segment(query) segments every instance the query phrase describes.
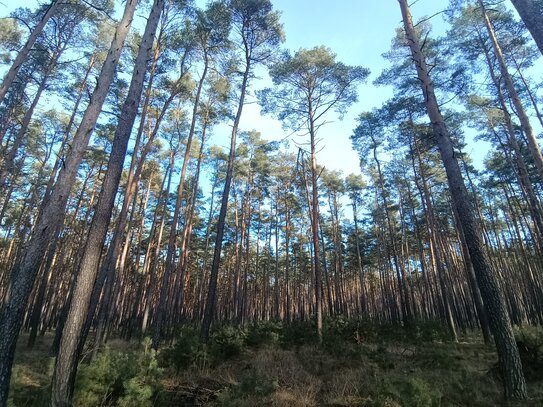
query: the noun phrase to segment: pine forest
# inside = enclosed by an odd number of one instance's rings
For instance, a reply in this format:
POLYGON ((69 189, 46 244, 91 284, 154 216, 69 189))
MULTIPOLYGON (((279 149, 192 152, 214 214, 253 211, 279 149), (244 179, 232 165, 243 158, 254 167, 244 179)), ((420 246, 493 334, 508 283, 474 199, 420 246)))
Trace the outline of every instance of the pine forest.
POLYGON ((543 63, 543 0, 389 0, 380 2, 281 0, 5 0, 0 3, 0 209, 0 406, 539 406, 543 405, 543 63), (378 60, 365 56, 360 44, 377 47, 384 37, 386 46, 378 60))

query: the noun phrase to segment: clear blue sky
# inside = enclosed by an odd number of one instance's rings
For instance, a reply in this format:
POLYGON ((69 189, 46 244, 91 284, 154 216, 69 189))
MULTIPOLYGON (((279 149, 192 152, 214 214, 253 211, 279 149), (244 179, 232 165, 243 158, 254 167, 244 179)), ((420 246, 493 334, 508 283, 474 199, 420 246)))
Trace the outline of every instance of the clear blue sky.
MULTIPOLYGON (((322 0, 272 0, 276 9, 282 12, 282 21, 286 35, 285 47, 294 51, 300 48, 310 48, 324 44, 337 54, 338 60, 349 65, 360 65, 371 69, 371 74, 366 84, 359 87, 359 102, 350 108, 341 122, 332 115, 329 119, 334 121, 320 129, 321 147, 317 161, 328 168, 342 170, 345 174, 360 172, 358 155, 352 150, 349 138, 356 124, 355 120, 359 113, 378 107, 392 95, 392 89, 374 86, 372 82, 388 64, 381 55, 389 50, 396 29, 401 23, 401 14, 397 0, 337 0, 333 2, 322 0)), ((258 105, 251 105, 246 108, 241 125, 246 129, 254 128, 262 133, 264 138, 282 138, 286 134, 281 128, 280 124, 269 118, 260 118, 258 105)), ((420 0, 411 8, 415 19, 428 15, 432 15, 446 7, 449 0, 420 0)), ((445 23, 439 15, 431 19, 436 32, 443 32, 445 23)), ((264 80, 254 87, 269 86, 269 82, 264 80)))

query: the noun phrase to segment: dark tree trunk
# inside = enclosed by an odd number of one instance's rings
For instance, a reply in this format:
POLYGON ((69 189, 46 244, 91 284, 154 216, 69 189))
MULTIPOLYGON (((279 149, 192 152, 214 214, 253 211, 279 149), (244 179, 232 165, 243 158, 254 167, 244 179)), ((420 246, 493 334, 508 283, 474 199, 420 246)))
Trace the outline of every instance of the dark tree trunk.
POLYGON ((465 185, 446 124, 441 114, 427 66, 412 21, 408 5, 406 0, 399 0, 407 40, 421 85, 427 111, 432 124, 433 130, 446 171, 450 191, 466 241, 483 299, 496 345, 504 383, 505 397, 509 399, 527 399, 526 385, 522 369, 522 365, 506 306, 505 300, 484 247, 479 223, 474 211, 472 202, 465 185))
POLYGON ((543 55, 543 2, 540 0, 511 0, 511 1, 517 10, 524 23, 530 32, 540 51, 543 55))

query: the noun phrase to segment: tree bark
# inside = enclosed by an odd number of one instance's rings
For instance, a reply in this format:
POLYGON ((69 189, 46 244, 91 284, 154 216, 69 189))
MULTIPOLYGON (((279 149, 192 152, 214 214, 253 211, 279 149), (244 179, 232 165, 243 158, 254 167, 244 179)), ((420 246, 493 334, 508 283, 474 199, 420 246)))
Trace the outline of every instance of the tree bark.
POLYGON ((152 7, 139 48, 131 81, 127 96, 122 108, 118 125, 115 132, 108 168, 94 215, 76 283, 74 290, 74 298, 78 301, 72 301, 63 333, 54 373, 52 385, 52 406, 67 406, 71 405, 78 356, 79 342, 98 268, 100 258, 111 216, 115 197, 118 187, 128 143, 141 98, 148 62, 151 58, 155 34, 164 4, 164 0, 155 0, 152 7))
POLYGON ((527 389, 522 369, 522 365, 506 306, 504 297, 492 269, 483 244, 479 222, 475 215, 472 202, 465 185, 463 178, 453 147, 452 141, 446 124, 440 111, 434 89, 412 20, 407 0, 398 0, 400 5, 406 37, 421 85, 427 111, 445 168, 453 203, 457 209, 458 217, 461 224, 483 299, 496 345, 504 384, 505 395, 506 399, 518 399, 523 400, 527 398, 527 389))
POLYGON ((543 2, 540 0, 511 0, 522 20, 530 32, 540 51, 543 55, 543 2))
POLYGON ((127 0, 123 16, 118 25, 91 99, 72 142, 71 149, 59 174, 58 180, 42 208, 41 216, 36 221, 33 233, 28 243, 21 252, 21 258, 17 260, 11 272, 9 300, 3 304, 0 317, 0 407, 6 406, 10 375, 15 348, 25 309, 40 264, 56 229, 56 225, 62 223, 65 209, 71 188, 75 180, 78 169, 111 84, 124 42, 130 27, 136 6, 138 0, 127 0))

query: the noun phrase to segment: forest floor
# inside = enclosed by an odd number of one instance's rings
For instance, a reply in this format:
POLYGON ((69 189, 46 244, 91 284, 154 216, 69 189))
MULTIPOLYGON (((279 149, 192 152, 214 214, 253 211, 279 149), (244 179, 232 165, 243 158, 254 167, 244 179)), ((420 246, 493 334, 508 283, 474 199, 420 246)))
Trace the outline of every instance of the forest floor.
MULTIPOLYGON (((526 366, 526 371, 530 400, 520 403, 504 403, 497 367, 497 356, 492 346, 485 346, 477 336, 470 336, 457 343, 436 341, 429 342, 367 341, 357 337, 352 341, 325 341, 324 345, 296 343, 287 345, 273 340, 258 340, 249 345, 238 346, 224 339, 218 352, 184 351, 192 346, 189 342, 181 340, 181 347, 167 350, 157 356, 154 374, 147 367, 153 365, 145 361, 146 373, 131 381, 137 388, 138 394, 132 398, 116 399, 113 382, 122 382, 112 366, 123 371, 121 360, 126 360, 131 366, 140 363, 117 357, 128 352, 144 354, 140 343, 113 340, 108 343, 108 350, 101 360, 79 369, 85 380, 78 376, 75 405, 174 406, 395 406, 543 406, 543 369, 538 366, 526 366), (142 389, 152 382, 154 387, 144 397, 142 389)), ((46 406, 54 362, 49 353, 52 340, 50 335, 40 338, 33 349, 26 349, 26 338, 23 334, 16 356, 9 406, 46 406)))

